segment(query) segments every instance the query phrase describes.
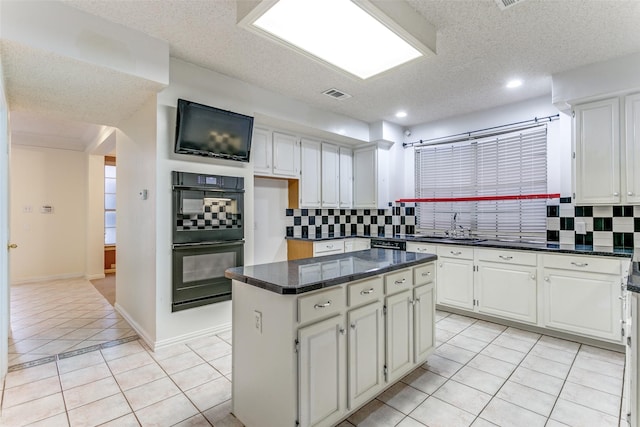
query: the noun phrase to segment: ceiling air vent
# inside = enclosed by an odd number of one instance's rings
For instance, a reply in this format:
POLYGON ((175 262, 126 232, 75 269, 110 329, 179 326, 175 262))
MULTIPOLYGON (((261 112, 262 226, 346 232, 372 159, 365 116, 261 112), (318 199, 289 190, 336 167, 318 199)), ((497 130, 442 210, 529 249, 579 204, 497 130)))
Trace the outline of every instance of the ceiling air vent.
POLYGON ((501 10, 504 10, 515 5, 525 0, 495 0, 501 10))
POLYGON ((335 88, 331 88, 321 93, 335 99, 339 100, 343 100, 351 97, 352 96, 339 90, 335 88))

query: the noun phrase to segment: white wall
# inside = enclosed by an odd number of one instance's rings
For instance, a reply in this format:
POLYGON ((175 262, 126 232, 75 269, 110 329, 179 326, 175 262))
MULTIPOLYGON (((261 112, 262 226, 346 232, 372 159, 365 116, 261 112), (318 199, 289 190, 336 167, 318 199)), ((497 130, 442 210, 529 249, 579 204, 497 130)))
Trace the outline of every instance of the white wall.
POLYGON ((88 155, 87 160, 87 182, 86 209, 87 218, 86 235, 86 255, 85 276, 90 280, 104 278, 104 156, 88 155))
POLYGON ((253 263, 258 264, 283 261, 287 260, 287 246, 284 237, 286 233, 286 222, 285 211, 288 205, 288 181, 279 179, 254 178, 254 252, 253 263))
MULTIPOLYGON (((551 103, 550 96, 544 96, 512 104, 415 126, 411 128, 411 135, 405 138, 405 142, 414 142, 457 134, 517 122, 554 115, 560 113, 551 103)), ((561 112, 559 120, 547 124, 548 128, 548 193, 560 193, 563 197, 571 195, 571 117, 561 112)), ((414 189, 415 179, 414 148, 404 148, 404 166, 405 198, 415 197, 414 189)))
POLYGON ((117 185, 116 201, 117 207, 116 233, 117 243, 116 261, 117 267, 116 296, 116 308, 148 343, 153 344, 156 339, 156 302, 159 286, 169 278, 156 279, 156 218, 159 214, 157 205, 156 162, 157 147, 156 140, 156 96, 149 99, 142 109, 120 125, 116 135, 117 185), (148 200, 142 200, 138 195, 142 189, 148 189, 148 200))
POLYGON ((18 244, 19 248, 11 253, 11 283, 17 283, 45 279, 85 276, 85 266, 87 215, 87 155, 81 152, 63 150, 27 147, 14 144, 12 148, 11 167, 11 220, 10 224, 12 240, 18 244), (40 213, 44 205, 50 205, 54 209, 51 214, 40 213), (24 212, 30 208, 32 212, 24 212))

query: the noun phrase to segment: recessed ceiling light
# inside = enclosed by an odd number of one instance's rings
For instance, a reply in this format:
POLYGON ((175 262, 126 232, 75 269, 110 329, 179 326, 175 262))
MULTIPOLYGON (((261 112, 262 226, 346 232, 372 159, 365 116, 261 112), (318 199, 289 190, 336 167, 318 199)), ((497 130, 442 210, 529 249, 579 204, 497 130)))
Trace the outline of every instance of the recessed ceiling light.
POLYGON ((523 84, 522 80, 518 79, 512 79, 514 80, 510 80, 507 84, 506 87, 511 89, 519 87, 523 84))
POLYGON ((368 0, 275 0, 259 2, 238 2, 238 18, 240 24, 249 29, 279 42, 299 52, 345 71, 362 79, 368 78, 415 59, 435 52, 435 29, 430 28, 429 24, 420 20, 421 16, 402 2, 375 2, 368 0), (403 13, 393 13, 393 21, 380 8, 394 8, 394 12, 400 7, 403 13), (420 27, 419 35, 410 34, 404 27, 405 22, 407 27, 420 27), (244 10, 249 7, 240 3, 258 4, 251 10, 244 10), (422 40, 428 38, 428 43, 422 40))
POLYGON ((407 117, 407 113, 404 111, 400 111, 395 114, 395 116, 398 118, 402 118, 407 117))

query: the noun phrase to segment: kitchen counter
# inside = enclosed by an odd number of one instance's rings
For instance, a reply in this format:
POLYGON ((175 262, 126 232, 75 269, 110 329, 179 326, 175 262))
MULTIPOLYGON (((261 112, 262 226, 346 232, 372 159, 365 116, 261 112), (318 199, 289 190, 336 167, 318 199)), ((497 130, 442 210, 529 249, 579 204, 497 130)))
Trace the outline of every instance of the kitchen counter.
POLYGON ((225 271, 226 277, 280 294, 299 294, 377 275, 435 260, 437 256, 433 254, 422 254, 386 249, 370 249, 366 250, 327 256, 232 268, 225 271))
POLYGON ((553 243, 537 243, 482 239, 469 239, 465 238, 461 239, 436 237, 413 235, 396 235, 393 237, 383 237, 363 235, 352 235, 330 234, 312 238, 294 237, 286 237, 287 240, 311 241, 319 241, 352 238, 363 238, 394 241, 419 242, 438 244, 444 244, 506 249, 540 251, 558 253, 599 256, 625 257, 630 258, 633 256, 633 249, 615 250, 605 250, 588 245, 576 245, 572 248, 553 243))

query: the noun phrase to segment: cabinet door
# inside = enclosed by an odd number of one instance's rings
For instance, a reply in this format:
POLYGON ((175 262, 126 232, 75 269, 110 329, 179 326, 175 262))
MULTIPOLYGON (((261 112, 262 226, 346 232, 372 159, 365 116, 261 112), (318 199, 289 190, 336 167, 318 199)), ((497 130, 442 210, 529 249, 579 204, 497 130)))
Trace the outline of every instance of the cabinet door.
POLYGON ((322 195, 322 208, 337 208, 339 203, 339 154, 338 147, 332 144, 322 143, 322 183, 321 187, 322 195))
POLYGON ((486 262, 479 262, 476 280, 475 296, 479 312, 504 318, 535 324, 537 320, 537 284, 535 267, 486 262))
POLYGON ((300 208, 319 208, 321 204, 321 146, 320 142, 304 139, 301 140, 301 163, 300 198, 300 208))
POLYGON ((414 288, 414 363, 421 363, 425 361, 428 355, 434 351, 436 343, 435 338, 435 289, 433 283, 414 288))
POLYGON ((469 310, 473 310, 474 306, 473 278, 473 261, 461 259, 447 258, 442 257, 438 259, 437 286, 437 303, 443 304, 469 310))
POLYGON ((575 185, 575 198, 577 203, 586 204, 607 204, 620 203, 620 158, 619 119, 619 102, 617 98, 603 101, 580 105, 575 108, 575 157, 574 161, 575 185))
POLYGON ((354 191, 353 196, 355 208, 377 208, 377 151, 376 147, 369 147, 364 149, 355 150, 353 155, 354 191))
POLYGON ((353 152, 351 149, 344 147, 339 147, 339 208, 351 208, 353 205, 353 152))
POLYGON ((348 327, 349 344, 348 349, 349 409, 353 409, 374 397, 383 387, 384 380, 383 376, 384 358, 384 328, 382 312, 382 302, 378 301, 348 313, 348 327))
POLYGON ((299 419, 300 425, 304 427, 317 426, 330 426, 334 424, 342 417, 346 410, 346 338, 342 315, 332 318, 298 330, 299 350, 298 383, 299 419))
POLYGON ((626 116, 626 138, 625 142, 626 146, 626 167, 625 171, 626 179, 626 202, 630 204, 640 204, 640 172, 637 165, 640 164, 640 93, 635 95, 627 96, 625 108, 626 116))
POLYGON ((272 171, 272 149, 271 132, 267 130, 258 128, 254 128, 252 137, 251 152, 252 161, 254 165, 254 174, 260 175, 262 174, 271 175, 272 171))
POLYGON ((621 278, 619 276, 545 268, 544 273, 544 326, 592 337, 604 339, 621 343, 621 327, 622 313, 620 295, 621 278))
POLYGON ((299 177, 300 156, 298 140, 295 136, 274 132, 273 135, 273 175, 297 178, 299 177))
POLYGON ((413 368, 413 337, 412 290, 407 290, 386 298, 386 357, 387 379, 388 383, 394 382, 400 378, 413 368))

